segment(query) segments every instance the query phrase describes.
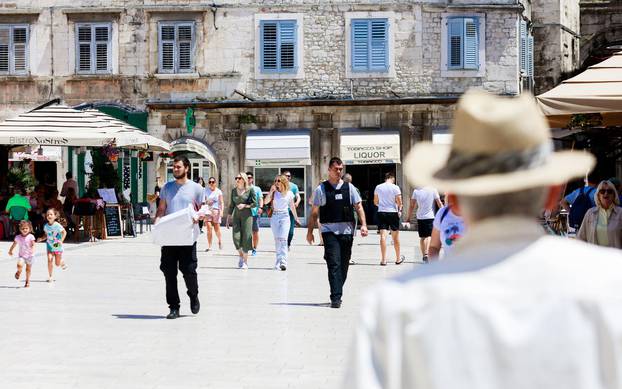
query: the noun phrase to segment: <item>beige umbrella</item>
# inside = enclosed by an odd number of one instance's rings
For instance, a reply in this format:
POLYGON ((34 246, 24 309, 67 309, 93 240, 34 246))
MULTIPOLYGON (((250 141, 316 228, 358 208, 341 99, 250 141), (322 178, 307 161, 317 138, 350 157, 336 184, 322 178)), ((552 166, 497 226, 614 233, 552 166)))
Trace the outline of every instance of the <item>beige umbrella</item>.
POLYGON ((602 126, 609 126, 622 125, 622 52, 618 52, 608 59, 596 65, 590 67, 579 75, 564 81, 559 85, 547 92, 537 96, 541 110, 547 117, 552 127, 562 128, 567 126, 574 114, 601 114, 603 119, 602 126))

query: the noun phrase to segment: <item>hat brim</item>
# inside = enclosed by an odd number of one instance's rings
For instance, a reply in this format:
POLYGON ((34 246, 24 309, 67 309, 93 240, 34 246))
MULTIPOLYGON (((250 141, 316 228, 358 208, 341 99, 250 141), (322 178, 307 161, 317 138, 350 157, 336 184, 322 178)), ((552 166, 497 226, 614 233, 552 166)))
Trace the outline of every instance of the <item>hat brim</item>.
POLYGON ((464 195, 481 196, 510 192, 537 187, 562 184, 572 179, 584 176, 594 167, 596 161, 592 155, 586 152, 572 151, 562 151, 553 153, 545 164, 533 169, 517 171, 511 173, 486 175, 463 179, 439 179, 433 176, 446 164, 449 155, 450 147, 445 145, 434 145, 429 142, 421 142, 414 146, 406 158, 404 164, 404 169, 407 179, 416 186, 431 186, 441 191, 464 195))

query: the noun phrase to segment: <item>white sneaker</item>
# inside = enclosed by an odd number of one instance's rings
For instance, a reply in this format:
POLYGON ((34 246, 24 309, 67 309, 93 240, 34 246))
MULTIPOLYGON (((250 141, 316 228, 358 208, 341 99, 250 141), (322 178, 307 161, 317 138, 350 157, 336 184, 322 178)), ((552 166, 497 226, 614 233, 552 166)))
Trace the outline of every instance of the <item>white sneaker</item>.
POLYGON ((238 268, 242 268, 244 264, 244 261, 242 257, 240 257, 239 260, 238 264, 238 268))
POLYGON ((279 264, 280 266, 280 262, 281 261, 277 260, 276 261, 273 268, 274 270, 278 270, 280 269, 279 264))
POLYGON ((246 270, 248 269, 248 265, 246 263, 242 263, 244 264, 241 266, 241 269, 246 270))

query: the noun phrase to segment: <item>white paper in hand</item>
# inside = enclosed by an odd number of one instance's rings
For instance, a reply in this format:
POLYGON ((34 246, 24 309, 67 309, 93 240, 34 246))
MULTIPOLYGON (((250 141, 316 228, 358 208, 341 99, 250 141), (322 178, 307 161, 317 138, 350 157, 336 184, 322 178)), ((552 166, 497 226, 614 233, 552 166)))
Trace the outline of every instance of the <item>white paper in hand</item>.
POLYGON ((196 213, 191 204, 187 208, 163 217, 153 226, 152 237, 154 243, 161 246, 191 246, 196 242, 200 234, 198 224, 193 222, 196 213))

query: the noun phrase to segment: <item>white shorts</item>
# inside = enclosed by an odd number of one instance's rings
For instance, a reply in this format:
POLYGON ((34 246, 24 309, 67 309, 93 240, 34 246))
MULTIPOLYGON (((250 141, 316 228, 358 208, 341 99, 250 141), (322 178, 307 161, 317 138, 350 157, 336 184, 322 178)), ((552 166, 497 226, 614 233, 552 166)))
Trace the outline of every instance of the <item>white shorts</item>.
POLYGON ((18 260, 18 262, 24 262, 28 265, 32 265, 34 258, 34 257, 27 258, 21 257, 19 257, 18 260))

